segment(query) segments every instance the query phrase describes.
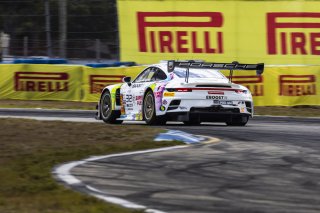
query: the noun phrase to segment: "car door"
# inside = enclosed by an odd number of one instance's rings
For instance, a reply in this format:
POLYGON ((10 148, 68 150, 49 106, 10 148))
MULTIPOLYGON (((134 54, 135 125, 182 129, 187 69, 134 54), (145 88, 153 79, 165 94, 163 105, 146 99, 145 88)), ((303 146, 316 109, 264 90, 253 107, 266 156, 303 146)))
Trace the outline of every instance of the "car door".
POLYGON ((149 73, 153 71, 152 67, 148 67, 138 75, 138 77, 130 84, 126 85, 126 87, 123 91, 122 95, 123 99, 123 105, 126 116, 127 114, 126 118, 130 120, 140 120, 139 117, 142 117, 139 114, 142 108, 143 96, 142 98, 145 86, 145 82, 147 82, 148 77, 149 73))
POLYGON ((135 116, 135 120, 142 120, 142 107, 144 95, 146 89, 149 85, 153 83, 155 74, 157 70, 155 67, 149 67, 142 73, 141 77, 139 76, 132 82, 131 89, 132 87, 131 92, 133 99, 133 107, 132 114, 136 115, 135 116))

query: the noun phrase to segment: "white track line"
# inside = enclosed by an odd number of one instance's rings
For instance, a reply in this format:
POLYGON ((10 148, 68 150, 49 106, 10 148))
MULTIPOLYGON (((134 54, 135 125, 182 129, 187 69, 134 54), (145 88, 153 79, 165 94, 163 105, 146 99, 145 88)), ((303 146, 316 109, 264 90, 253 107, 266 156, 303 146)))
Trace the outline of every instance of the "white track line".
POLYGON ((141 205, 119 198, 107 195, 106 193, 91 186, 85 184, 80 180, 73 176, 70 171, 75 167, 89 162, 103 159, 124 156, 126 156, 149 153, 165 151, 177 149, 184 148, 188 147, 190 145, 181 145, 177 146, 169 147, 139 151, 130 152, 100 156, 96 156, 92 157, 79 161, 75 161, 64 164, 54 168, 53 173, 55 176, 66 184, 72 187, 80 186, 84 186, 89 192, 89 194, 99 199, 115 204, 117 204, 126 208, 143 209, 148 213, 166 213, 159 210, 153 209, 149 209, 148 207, 141 205))

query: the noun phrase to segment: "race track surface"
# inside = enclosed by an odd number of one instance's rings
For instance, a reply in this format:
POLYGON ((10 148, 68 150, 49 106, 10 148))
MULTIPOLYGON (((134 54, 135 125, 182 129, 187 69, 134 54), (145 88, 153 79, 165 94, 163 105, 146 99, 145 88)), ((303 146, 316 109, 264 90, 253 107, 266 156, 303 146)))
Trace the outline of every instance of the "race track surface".
MULTIPOLYGON (((204 212, 288 212, 292 213, 297 212, 305 213, 312 212, 320 212, 320 119, 260 117, 256 117, 250 121, 246 127, 230 127, 223 124, 209 124, 198 126, 185 126, 181 124, 168 124, 166 128, 180 130, 195 134, 217 137, 222 140, 218 143, 198 145, 193 145, 183 149, 111 158, 86 163, 73 169, 72 174, 85 183, 107 194, 162 211, 179 213, 204 212)), ((84 113, 82 117, 89 120, 84 113)), ((89 118, 92 112, 87 112, 89 118)))

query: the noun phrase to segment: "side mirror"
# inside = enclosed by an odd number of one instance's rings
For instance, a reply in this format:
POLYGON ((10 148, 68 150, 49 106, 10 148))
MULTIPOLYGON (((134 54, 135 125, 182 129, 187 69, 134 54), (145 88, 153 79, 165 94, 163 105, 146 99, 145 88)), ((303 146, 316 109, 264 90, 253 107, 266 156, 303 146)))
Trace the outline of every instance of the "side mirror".
POLYGON ((124 77, 122 80, 122 82, 127 83, 130 87, 131 85, 131 77, 124 77))

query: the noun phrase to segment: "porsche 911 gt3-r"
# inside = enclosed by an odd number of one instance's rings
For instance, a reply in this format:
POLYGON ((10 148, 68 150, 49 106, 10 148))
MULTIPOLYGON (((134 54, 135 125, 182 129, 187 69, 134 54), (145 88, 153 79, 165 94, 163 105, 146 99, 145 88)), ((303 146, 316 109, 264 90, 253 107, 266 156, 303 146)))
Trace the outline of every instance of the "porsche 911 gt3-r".
POLYGON ((195 61, 171 61, 173 60, 151 65, 146 68, 133 80, 129 77, 123 78, 123 83, 108 86, 104 88, 97 106, 97 119, 101 119, 107 123, 122 123, 122 121, 143 120, 149 125, 160 124, 164 124, 168 121, 181 121, 188 125, 197 125, 203 122, 224 122, 228 125, 244 126, 253 115, 254 112, 252 96, 248 88, 238 84, 232 83, 232 74, 234 70, 255 70, 259 76, 263 73, 264 64, 239 64, 238 62, 226 63, 210 63, 195 61), (219 70, 230 70, 230 74, 229 78, 225 77, 219 70))

